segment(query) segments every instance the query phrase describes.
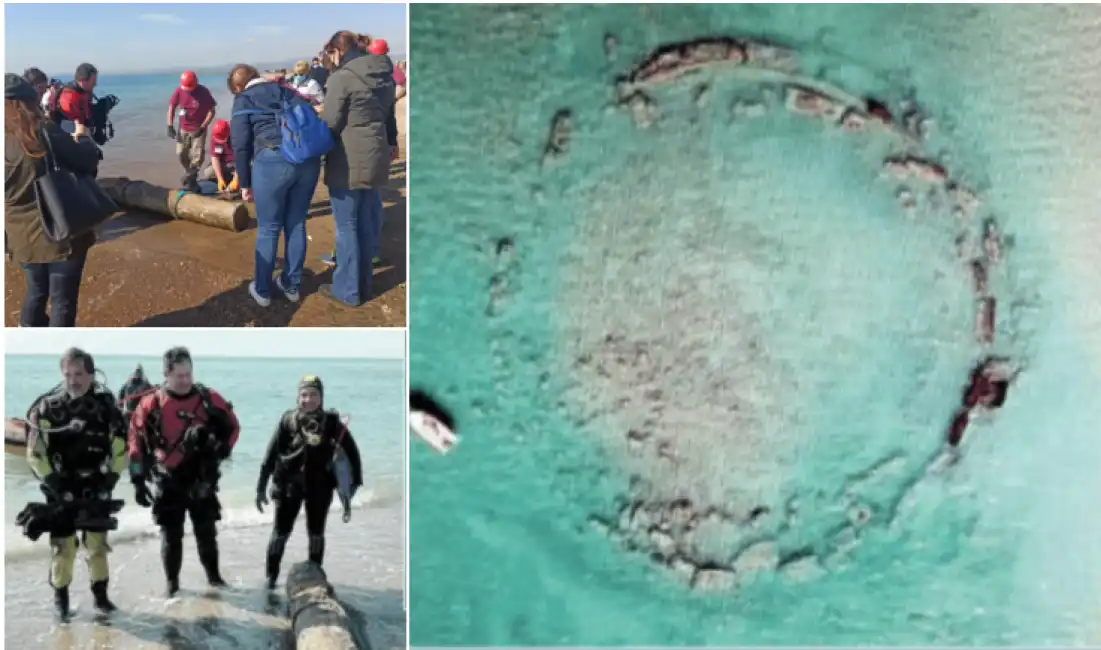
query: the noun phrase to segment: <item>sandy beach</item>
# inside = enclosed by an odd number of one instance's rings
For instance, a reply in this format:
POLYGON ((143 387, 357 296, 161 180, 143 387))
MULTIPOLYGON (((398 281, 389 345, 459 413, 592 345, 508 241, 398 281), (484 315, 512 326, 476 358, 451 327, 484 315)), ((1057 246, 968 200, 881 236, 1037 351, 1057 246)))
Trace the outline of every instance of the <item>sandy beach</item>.
MULTIPOLYGON (((399 157, 391 166, 390 186, 383 190, 384 218, 381 252, 383 263, 374 270, 374 299, 356 310, 339 305, 315 293, 320 285, 330 282, 332 273, 319 260, 334 247, 334 228, 328 194, 322 178, 312 203, 307 227, 310 238, 302 288, 303 299, 297 305, 278 298, 266 309, 255 304, 246 289, 252 277, 255 222, 243 232, 233 233, 135 211, 126 211, 100 228, 98 244, 90 251, 81 289, 77 326, 86 327, 151 326, 162 327, 325 326, 369 326, 400 327, 406 325, 406 191, 405 102, 398 103, 399 157)), ((166 152, 164 165, 154 168, 111 165, 109 143, 100 177, 125 176, 167 186, 180 175, 171 154, 166 152)), ((5 262, 5 326, 16 326, 26 280, 17 264, 5 262)))
MULTIPOLYGON (((222 572, 232 587, 222 592, 207 588, 190 535, 185 539, 184 564, 181 577, 182 597, 166 601, 163 596, 163 574, 159 557, 159 539, 152 534, 115 544, 111 558, 111 596, 119 610, 107 621, 96 621, 82 561, 78 561, 71 591, 75 613, 69 625, 56 625, 52 611, 52 595, 44 579, 49 547, 43 540, 36 552, 6 561, 6 644, 10 647, 32 647, 57 649, 88 648, 123 650, 173 649, 292 648, 282 580, 274 593, 263 588, 263 552, 271 529, 266 525, 221 528, 222 572)), ((375 650, 395 650, 406 647, 402 592, 404 583, 402 511, 391 504, 386 507, 368 506, 355 509, 351 523, 343 525, 335 515, 331 521, 325 565, 338 596, 357 625, 357 633, 375 650)), ((291 539, 284 562, 284 577, 291 564, 306 559, 305 527, 300 525, 291 539)))

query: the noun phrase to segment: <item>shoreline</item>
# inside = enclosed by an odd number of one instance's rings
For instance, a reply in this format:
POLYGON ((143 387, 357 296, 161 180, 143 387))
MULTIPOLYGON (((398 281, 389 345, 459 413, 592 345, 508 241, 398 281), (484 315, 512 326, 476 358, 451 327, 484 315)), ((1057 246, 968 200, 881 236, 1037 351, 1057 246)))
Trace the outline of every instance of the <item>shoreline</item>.
MULTIPOLYGON (((42 553, 14 560, 6 558, 6 595, 8 608, 19 607, 21 617, 7 621, 5 642, 45 648, 66 648, 88 644, 120 650, 142 650, 167 647, 206 647, 212 649, 271 646, 288 648, 290 623, 286 616, 285 577, 293 564, 306 558, 305 522, 299 521, 288 545, 277 590, 270 592, 263 586, 263 553, 270 531, 270 523, 219 529, 222 572, 232 587, 221 592, 207 588, 189 529, 185 538, 181 597, 169 600, 162 598, 163 576, 159 555, 159 539, 153 535, 114 545, 110 559, 111 575, 110 596, 119 608, 106 625, 95 621, 83 561, 78 560, 71 592, 75 612, 71 623, 61 626, 53 622, 51 593, 43 575, 48 562, 48 546, 42 542, 42 553)), ((403 607, 404 574, 402 508, 357 507, 349 525, 336 520, 329 525, 325 564, 336 594, 374 650, 397 650, 405 647, 405 617, 403 607)))
MULTIPOLYGON (((255 304, 247 290, 252 277, 256 221, 239 234, 132 210, 124 211, 97 230, 98 241, 89 252, 80 292, 77 327, 124 327, 128 326, 205 327, 293 326, 298 327, 404 327, 406 323, 406 188, 405 99, 398 103, 399 127, 399 157, 391 165, 390 186, 383 189, 384 219, 381 247, 382 264, 374 268, 374 299, 359 308, 344 307, 316 294, 319 285, 331 282, 332 271, 319 261, 335 247, 335 231, 327 188, 321 178, 311 204, 307 228, 310 236, 299 304, 292 303, 276 295, 267 309, 255 304)), ((17 327, 26 283, 19 265, 5 260, 5 327, 17 327)), ((113 174, 123 170, 108 166, 104 168, 113 174)))

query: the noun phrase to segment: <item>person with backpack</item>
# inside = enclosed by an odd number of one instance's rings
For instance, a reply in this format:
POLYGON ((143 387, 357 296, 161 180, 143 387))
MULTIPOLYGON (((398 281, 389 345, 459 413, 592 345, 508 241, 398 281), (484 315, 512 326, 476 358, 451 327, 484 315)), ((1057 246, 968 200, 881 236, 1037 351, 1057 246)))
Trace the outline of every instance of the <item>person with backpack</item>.
POLYGON ((5 75, 5 221, 5 243, 12 260, 20 265, 25 275, 26 285, 19 320, 20 327, 75 327, 79 292, 88 251, 95 242, 94 232, 88 232, 56 243, 46 238, 41 210, 36 197, 35 181, 47 174, 47 150, 52 150, 54 160, 60 167, 79 174, 95 175, 101 156, 99 149, 89 140, 76 141, 55 123, 46 120, 39 108, 35 89, 20 76, 10 73, 5 75))
POLYGON ((135 490, 135 502, 142 507, 151 507, 155 523, 160 527, 162 560, 167 583, 167 597, 173 597, 179 592, 185 519, 190 518, 201 564, 211 587, 225 587, 226 583, 220 574, 216 522, 221 519, 221 505, 217 497, 220 463, 228 459, 239 436, 240 425, 231 405, 219 393, 193 381, 192 357, 186 348, 176 346, 163 355, 164 383, 156 390, 142 397, 130 418, 128 445, 131 481, 135 490))
POLYGON ((321 116, 336 136, 336 144, 325 160, 325 182, 329 189, 336 227, 335 267, 332 285, 322 285, 320 293, 346 306, 361 306, 372 298, 373 258, 379 250, 383 209, 380 189, 389 184, 390 163, 397 144, 397 130, 394 112, 395 94, 392 63, 388 57, 368 54, 362 51, 362 38, 349 30, 333 34, 324 51, 334 67, 326 88, 326 99, 321 116))
POLYGON ((254 66, 240 64, 231 69, 226 84, 235 97, 231 121, 231 138, 241 192, 245 201, 254 201, 257 224, 254 279, 249 285, 249 294, 262 308, 270 305, 275 264, 280 234, 285 236, 285 261, 281 274, 274 279, 274 284, 290 302, 297 302, 307 247, 306 220, 321 171, 321 157, 333 148, 333 135, 308 102, 292 88, 280 82, 264 78, 254 66))
POLYGON ((178 159, 185 172, 182 182, 183 189, 193 192, 199 193, 198 176, 203 166, 206 150, 205 136, 207 128, 214 119, 217 104, 213 96, 207 88, 198 83, 196 74, 192 71, 186 71, 181 74, 179 86, 174 90, 169 102, 167 117, 167 135, 176 142, 176 151, 178 159), (178 110, 179 130, 174 126, 178 110))

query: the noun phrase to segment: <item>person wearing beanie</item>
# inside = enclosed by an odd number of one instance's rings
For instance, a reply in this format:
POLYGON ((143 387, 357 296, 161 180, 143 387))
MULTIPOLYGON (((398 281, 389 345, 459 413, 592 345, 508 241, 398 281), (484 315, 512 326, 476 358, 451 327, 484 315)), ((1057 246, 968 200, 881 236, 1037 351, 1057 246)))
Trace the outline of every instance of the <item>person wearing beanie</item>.
MULTIPOLYGON (((268 548, 266 572, 268 589, 273 589, 276 584, 285 547, 301 509, 305 508, 308 539, 308 560, 320 566, 323 562, 327 516, 338 484, 334 471, 334 459, 342 451, 350 465, 353 491, 362 485, 362 471, 358 447, 338 412, 324 409, 324 386, 319 376, 307 375, 298 382, 297 407, 282 413, 261 466, 256 496, 256 507, 261 513, 268 502, 268 484, 271 480, 271 500, 275 502, 274 525, 268 548)), ((345 504, 344 522, 350 521, 350 512, 345 504)))
POLYGON ((95 241, 95 232, 88 232, 57 242, 50 241, 45 235, 36 189, 37 180, 46 174, 47 168, 41 161, 47 156, 47 143, 54 162, 65 170, 82 175, 96 175, 101 155, 97 146, 88 139, 76 140, 43 115, 35 88, 19 75, 8 73, 5 77, 5 231, 6 247, 13 261, 19 264, 25 276, 26 287, 19 319, 20 327, 75 327, 79 293, 87 252, 95 241))
POLYGON ((220 573, 216 523, 221 519, 221 505, 217 496, 220 464, 229 458, 240 432, 240 425, 231 405, 216 391, 194 381, 191 355, 185 347, 174 347, 163 355, 164 382, 157 390, 142 397, 130 418, 128 453, 130 461, 130 478, 135 490, 135 502, 142 507, 150 507, 154 521, 160 529, 162 561, 167 583, 166 595, 173 598, 180 590, 179 577, 182 566, 184 525, 187 518, 191 520, 200 562, 212 587, 227 586, 220 573))

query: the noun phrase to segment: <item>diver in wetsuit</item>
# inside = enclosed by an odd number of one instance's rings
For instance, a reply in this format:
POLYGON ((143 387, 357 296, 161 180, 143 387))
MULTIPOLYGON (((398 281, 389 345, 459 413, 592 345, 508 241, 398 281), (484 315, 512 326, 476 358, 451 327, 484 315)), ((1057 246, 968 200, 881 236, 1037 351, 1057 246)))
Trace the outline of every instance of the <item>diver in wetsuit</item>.
POLYGON ((55 606, 60 619, 65 622, 69 616, 69 592, 77 550, 77 530, 81 531, 96 609, 105 614, 117 609, 107 595, 109 577, 107 532, 118 524, 110 517, 118 508, 110 508, 111 493, 125 465, 125 421, 111 393, 94 381, 95 366, 92 355, 72 347, 62 355, 60 365, 64 380, 56 389, 38 398, 29 409, 30 436, 27 447, 28 462, 41 480, 47 503, 45 508, 29 505, 17 520, 31 539, 48 530, 53 553, 48 580, 55 591, 55 606))
MULTIPOLYGON (((256 497, 256 505, 260 513, 269 502, 266 496, 269 478, 272 482, 271 497, 275 504, 274 525, 268 548, 266 573, 269 588, 275 588, 284 551, 300 510, 305 506, 307 524, 309 561, 321 566, 324 554, 326 521, 337 484, 333 464, 339 449, 344 452, 351 467, 352 490, 362 485, 362 472, 358 447, 337 412, 323 410, 324 387, 320 379, 313 375, 302 378, 298 385, 297 408, 286 411, 281 417, 270 442, 261 468, 256 497)), ((350 518, 350 512, 345 509, 345 522, 350 518)))
POLYGON ((136 409, 141 399, 154 388, 147 378, 140 363, 135 370, 120 389, 118 395, 118 402, 124 415, 128 418, 136 409))
POLYGON ((154 520, 161 529, 161 550, 169 598, 178 592, 183 550, 182 546, 185 518, 190 517, 195 535, 199 558, 211 587, 227 586, 220 573, 216 524, 221 518, 221 506, 217 497, 220 463, 229 457, 239 435, 239 424, 231 405, 212 389, 193 382, 191 356, 185 347, 169 349, 163 356, 165 382, 161 387, 141 399, 131 418, 129 433, 130 472, 137 503, 143 507, 151 507, 154 520))

